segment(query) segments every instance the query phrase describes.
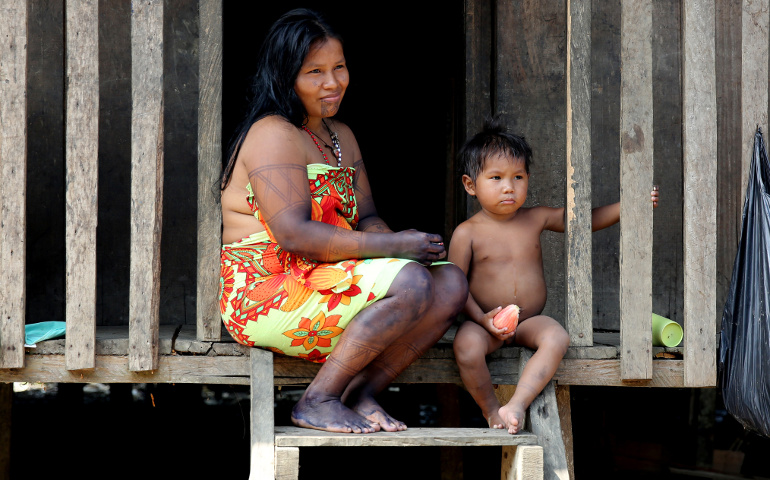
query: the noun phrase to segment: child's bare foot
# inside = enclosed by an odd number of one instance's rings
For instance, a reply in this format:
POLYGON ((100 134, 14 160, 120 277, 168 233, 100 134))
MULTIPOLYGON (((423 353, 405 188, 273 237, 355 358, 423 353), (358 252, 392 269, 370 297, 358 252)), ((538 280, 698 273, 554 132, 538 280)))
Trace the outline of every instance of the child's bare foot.
POLYGON ((371 422, 377 424, 384 430, 390 432, 402 431, 407 429, 406 424, 400 421, 395 419, 385 412, 383 408, 370 396, 360 395, 351 406, 351 409, 371 422))
POLYGON ((510 434, 517 434, 520 428, 525 414, 525 411, 509 403, 499 409, 498 414, 502 419, 506 426, 502 428, 507 428, 510 434))
POLYGON ((365 418, 343 405, 339 398, 333 397, 328 397, 316 399, 308 398, 307 392, 293 408, 291 418, 293 424, 300 427, 317 429, 331 432, 352 433, 372 433, 380 430, 379 425, 365 418))
POLYGON ((505 422, 501 416, 495 411, 486 417, 489 427, 495 429, 501 429, 505 428, 505 422))

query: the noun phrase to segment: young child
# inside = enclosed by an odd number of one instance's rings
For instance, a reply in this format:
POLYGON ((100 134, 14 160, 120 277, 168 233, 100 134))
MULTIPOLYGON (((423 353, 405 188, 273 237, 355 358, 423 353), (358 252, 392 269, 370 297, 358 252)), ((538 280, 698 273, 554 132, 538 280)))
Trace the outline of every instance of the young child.
MULTIPOLYGON (((543 271, 540 236, 544 230, 563 232, 565 228, 565 209, 542 206, 523 208, 527 193, 532 150, 524 138, 509 133, 497 119, 487 120, 483 130, 465 143, 459 153, 460 161, 464 167, 463 184, 468 194, 477 198, 481 208, 479 212, 458 226, 451 239, 447 259, 460 267, 468 277, 470 291, 464 311, 469 320, 462 323, 454 340, 454 350, 462 380, 481 410, 491 428, 506 428, 511 435, 517 433, 527 408, 553 376, 569 345, 569 334, 556 320, 541 314, 546 302, 546 288, 543 271), (510 402, 502 407, 495 395, 485 357, 505 344, 512 342, 536 351, 525 366, 510 402), (520 307, 518 326, 509 330, 497 328, 493 323, 494 316, 510 303, 520 307)), ((620 214, 619 203, 592 209, 592 230, 596 231, 618 223, 620 214)), ((658 187, 653 187, 651 198, 653 207, 658 205, 658 187)))

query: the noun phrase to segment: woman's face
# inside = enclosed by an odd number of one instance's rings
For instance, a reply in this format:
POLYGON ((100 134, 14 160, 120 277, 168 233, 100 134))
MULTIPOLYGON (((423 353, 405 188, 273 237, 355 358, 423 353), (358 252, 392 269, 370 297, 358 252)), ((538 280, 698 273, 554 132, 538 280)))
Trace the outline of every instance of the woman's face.
POLYGON ((326 118, 336 114, 349 82, 349 76, 345 61, 341 42, 336 39, 331 38, 321 41, 312 46, 301 67, 294 86, 295 91, 302 102, 309 117, 326 118))

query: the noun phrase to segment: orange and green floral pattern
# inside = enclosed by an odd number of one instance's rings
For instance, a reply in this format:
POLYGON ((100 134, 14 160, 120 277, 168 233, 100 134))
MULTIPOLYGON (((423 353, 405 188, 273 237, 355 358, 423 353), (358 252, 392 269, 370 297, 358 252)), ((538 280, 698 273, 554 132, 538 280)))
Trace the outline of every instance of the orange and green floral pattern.
MULTIPOLYGON (((334 263, 322 263, 287 252, 280 247, 261 218, 250 185, 247 200, 255 215, 265 226, 266 230, 222 247, 219 303, 222 319, 230 335, 240 343, 306 359, 316 363, 324 362, 348 324, 363 308, 384 297, 392 281, 408 260, 388 258, 346 260, 334 263)), ((354 169, 350 167, 338 168, 320 164, 308 165, 308 176, 312 200, 312 219, 346 229, 355 229, 358 219, 353 184, 354 169)))

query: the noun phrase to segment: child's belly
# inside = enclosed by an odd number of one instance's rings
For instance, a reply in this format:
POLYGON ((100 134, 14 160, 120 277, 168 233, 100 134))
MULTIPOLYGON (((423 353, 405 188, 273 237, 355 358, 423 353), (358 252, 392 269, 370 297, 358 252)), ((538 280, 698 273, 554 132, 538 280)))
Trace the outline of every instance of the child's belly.
POLYGON ((499 306, 505 307, 510 304, 516 304, 521 308, 520 321, 541 313, 545 305, 547 296, 547 290, 542 272, 535 272, 528 274, 520 274, 508 271, 487 273, 476 271, 469 279, 469 289, 474 299, 484 312, 488 312, 499 306))

